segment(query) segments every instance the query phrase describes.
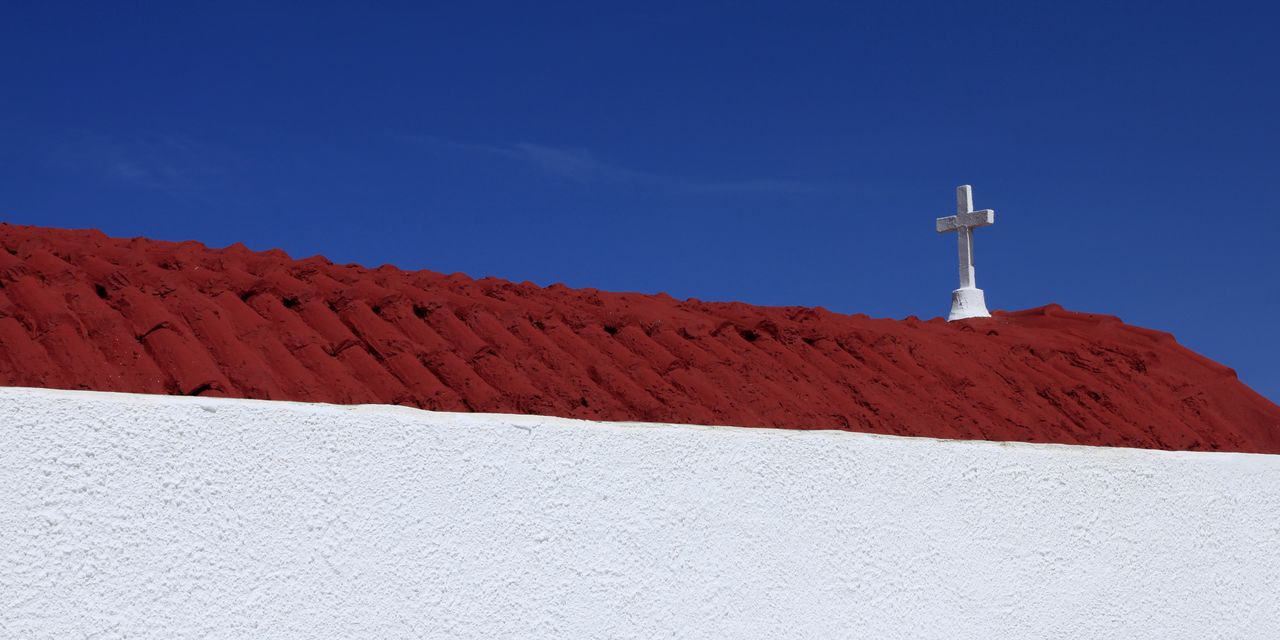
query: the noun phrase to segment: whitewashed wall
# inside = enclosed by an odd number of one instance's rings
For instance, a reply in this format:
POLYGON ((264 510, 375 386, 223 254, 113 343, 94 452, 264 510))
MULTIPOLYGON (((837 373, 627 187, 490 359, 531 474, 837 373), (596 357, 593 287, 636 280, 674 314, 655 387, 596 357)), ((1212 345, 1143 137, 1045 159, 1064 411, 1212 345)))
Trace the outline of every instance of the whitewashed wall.
POLYGON ((7 638, 1225 638, 1280 638, 1280 456, 1188 453, 882 437, 861 434, 583 422, 552 418, 432 413, 401 409, 3 389, 0 393, 0 637, 7 638))

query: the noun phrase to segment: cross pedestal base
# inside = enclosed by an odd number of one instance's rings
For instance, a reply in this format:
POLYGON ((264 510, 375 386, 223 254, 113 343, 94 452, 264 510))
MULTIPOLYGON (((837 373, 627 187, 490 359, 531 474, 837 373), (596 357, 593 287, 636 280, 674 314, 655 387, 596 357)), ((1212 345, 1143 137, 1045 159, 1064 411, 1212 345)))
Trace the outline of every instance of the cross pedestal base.
POLYGON ((991 317, 985 304, 985 298, 983 290, 976 288, 961 288, 953 291, 952 296, 952 306, 947 322, 969 318, 980 317, 991 317))

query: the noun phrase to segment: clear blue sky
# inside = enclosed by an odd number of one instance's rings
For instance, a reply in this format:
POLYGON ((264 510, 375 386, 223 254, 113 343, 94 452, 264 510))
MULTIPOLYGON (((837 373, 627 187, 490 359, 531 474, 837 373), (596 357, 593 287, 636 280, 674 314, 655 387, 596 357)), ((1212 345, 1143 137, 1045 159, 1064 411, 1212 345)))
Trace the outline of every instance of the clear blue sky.
POLYGON ((508 3, 299 4, 155 3, 149 10, 50 2, 0 7, 0 219, 24 224, 98 228, 110 234, 284 249, 293 255, 524 280, 773 305, 820 305, 836 311, 894 317, 944 315, 956 280, 954 237, 934 234, 934 217, 951 214, 956 184, 973 183, 977 206, 997 211, 997 225, 977 232, 978 281, 992 308, 1015 309, 1053 302, 1173 332, 1181 342, 1236 369, 1254 389, 1280 400, 1280 257, 1280 11, 1261 3, 914 3, 776 2, 508 3))

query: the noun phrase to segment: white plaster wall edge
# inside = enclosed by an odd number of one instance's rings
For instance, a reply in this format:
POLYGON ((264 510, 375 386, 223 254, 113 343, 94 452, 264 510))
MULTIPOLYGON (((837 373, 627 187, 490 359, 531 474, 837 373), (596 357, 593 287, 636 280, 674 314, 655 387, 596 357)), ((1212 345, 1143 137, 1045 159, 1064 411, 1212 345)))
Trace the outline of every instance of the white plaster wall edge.
POLYGON ((1114 638, 1274 637, 1279 627, 1280 550, 1274 543, 1280 512, 1280 456, 946 440, 855 433, 574 420, 530 415, 446 413, 383 405, 340 405, 0 387, 0 484, 16 486, 0 511, 0 635, 7 637, 310 638, 323 628, 326 637, 683 637, 1114 638))
POLYGON ((949 447, 972 447, 1007 448, 1031 452, 1037 451, 1059 455, 1073 453, 1086 456, 1126 456, 1139 453, 1175 460, 1188 459, 1211 459, 1238 464, 1257 462, 1270 465, 1280 461, 1280 455, 1216 451, 1193 451, 1006 441, 937 438, 880 434, 834 429, 795 429, 630 421, 598 421, 531 414, 439 412, 398 405, 366 404, 349 405, 292 401, 182 396, 25 387, 0 387, 0 402, 19 401, 30 398, 88 400, 156 407, 188 404, 216 410, 219 405, 228 407, 291 408, 308 412, 346 414, 378 414, 428 422, 433 418, 448 417, 451 422, 479 429, 517 428, 522 429, 553 428, 623 430, 649 429, 682 430, 705 433, 768 435, 784 438, 835 438, 871 441, 888 440, 923 442, 930 441, 949 447))

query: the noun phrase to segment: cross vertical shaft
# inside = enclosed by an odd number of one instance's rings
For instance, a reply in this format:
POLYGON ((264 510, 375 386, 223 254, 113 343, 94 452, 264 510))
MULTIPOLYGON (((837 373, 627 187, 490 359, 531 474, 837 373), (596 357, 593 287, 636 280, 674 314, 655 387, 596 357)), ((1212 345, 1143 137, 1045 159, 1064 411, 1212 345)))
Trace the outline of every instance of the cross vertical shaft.
POLYGON ((968 227, 962 227, 957 230, 959 261, 959 279, 961 288, 976 288, 976 275, 972 255, 972 230, 968 227))
MULTIPOLYGON (((973 262, 972 239, 972 229, 968 226, 961 226, 956 229, 957 233, 959 261, 959 279, 961 288, 976 288, 976 275, 973 262)), ((970 185, 962 185, 956 189, 956 210, 957 222, 960 217, 973 211, 972 189, 970 185)))
POLYGON ((972 190, 970 185, 962 185, 957 188, 956 195, 957 206, 956 211, 957 216, 974 211, 973 210, 972 190))

